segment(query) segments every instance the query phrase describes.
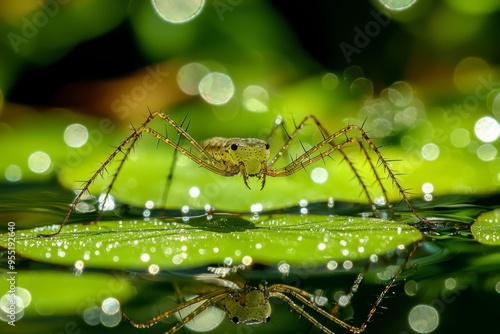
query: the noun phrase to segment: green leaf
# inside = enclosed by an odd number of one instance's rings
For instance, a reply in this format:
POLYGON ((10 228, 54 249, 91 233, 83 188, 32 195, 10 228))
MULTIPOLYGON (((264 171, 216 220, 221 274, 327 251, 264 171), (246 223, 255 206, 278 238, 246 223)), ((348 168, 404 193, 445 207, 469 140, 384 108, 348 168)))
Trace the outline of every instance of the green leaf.
MULTIPOLYGON (((373 254, 382 254, 401 245, 407 245, 423 237, 418 230, 405 224, 373 219, 308 215, 287 215, 263 217, 220 215, 160 220, 114 221, 102 221, 93 225, 74 224, 66 226, 60 234, 52 238, 39 238, 36 234, 55 232, 57 225, 16 232, 16 254, 38 261, 61 265, 81 265, 85 267, 147 270, 152 265, 157 265, 160 270, 184 269, 213 264, 239 264, 250 259, 254 263, 276 265, 282 261, 291 264, 324 269, 329 264, 365 258, 373 254)), ((4 234, 0 239, 0 246, 6 247, 8 235, 4 234)))
POLYGON ((484 244, 493 245, 500 245, 500 208, 495 210, 491 211, 481 214, 471 228, 471 232, 476 240, 484 244))

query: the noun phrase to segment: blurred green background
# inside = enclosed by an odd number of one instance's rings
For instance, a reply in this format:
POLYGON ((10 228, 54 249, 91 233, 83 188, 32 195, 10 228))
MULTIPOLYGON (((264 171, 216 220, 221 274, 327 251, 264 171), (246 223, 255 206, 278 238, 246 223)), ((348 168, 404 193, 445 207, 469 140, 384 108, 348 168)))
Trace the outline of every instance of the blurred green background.
MULTIPOLYGON (((130 125, 138 127, 150 111, 162 110, 179 123, 188 115, 190 134, 198 141, 214 136, 269 138, 275 118, 281 116, 289 130, 308 114, 314 114, 331 133, 349 124, 362 124, 400 175, 398 179, 421 207, 436 205, 434 199, 443 195, 468 195, 455 203, 457 210, 469 200, 479 207, 495 208, 500 179, 499 136, 500 99, 499 44, 500 0, 319 1, 315 2, 220 0, 211 1, 85 0, 4 0, 0 2, 0 212, 2 231, 7 231, 7 222, 15 220, 17 229, 58 223, 73 196, 70 190, 79 187, 116 146, 130 133, 130 125)), ((245 188, 240 176, 226 179, 213 174, 180 157, 166 206, 178 210, 184 206, 199 209, 209 204, 223 211, 249 212, 257 202, 266 211, 297 205, 301 199, 311 203, 331 199, 364 203, 359 185, 338 155, 318 171, 329 176, 321 182, 310 175, 315 166, 286 178, 268 179, 265 189, 259 192, 259 182, 251 182, 252 192, 245 188)), ((160 203, 173 152, 145 135, 137 146, 111 194, 120 201, 143 208, 147 202, 160 203)), ((482 266, 484 270, 499 265, 497 248, 472 248, 469 240, 453 245, 447 254, 488 254, 484 263, 473 257, 468 271, 457 276, 457 281, 477 289, 459 293, 498 296, 500 285, 498 270, 488 278, 471 277, 468 273, 482 266)), ((106 292, 97 299, 111 295, 126 299, 133 295, 130 281, 124 280, 116 290, 104 286, 112 273, 97 273, 96 281, 81 285, 106 292)), ((307 126, 301 139, 307 148, 322 140, 313 125, 307 126)), ((70 290, 73 274, 63 266, 49 269, 65 272, 59 287, 70 290)), ((432 279, 432 274, 447 271, 436 265, 422 277, 431 287, 433 279, 442 284, 441 276, 432 279)), ((25 279, 35 286, 37 264, 27 263, 25 279)), ((109 183, 109 177, 99 178, 91 190, 97 196, 109 183)), ((367 166, 354 148, 348 152, 363 171, 367 166)), ((47 321, 41 332, 72 331, 67 326, 51 327, 47 321)), ((439 326, 437 331, 464 330, 458 322, 439 326)), ((410 332, 403 313, 397 333, 410 332)), ((172 135, 174 131, 155 121, 154 128, 172 135)), ((446 304, 449 318, 460 303, 446 304)), ((476 328, 488 328, 489 320, 479 320, 476 328)), ((400 198, 388 181, 392 201, 400 198)), ((52 275, 40 276, 40 284, 56 277, 52 275)), ((293 157, 303 149, 298 145, 290 150, 293 157)), ((51 314, 39 305, 38 315, 51 314)), ((498 227, 494 224, 489 233, 498 235, 498 227)), ((445 290, 436 288, 437 301, 445 290)), ((270 142, 279 144, 280 134, 270 142)), ((70 324, 64 317, 59 323, 70 324)))

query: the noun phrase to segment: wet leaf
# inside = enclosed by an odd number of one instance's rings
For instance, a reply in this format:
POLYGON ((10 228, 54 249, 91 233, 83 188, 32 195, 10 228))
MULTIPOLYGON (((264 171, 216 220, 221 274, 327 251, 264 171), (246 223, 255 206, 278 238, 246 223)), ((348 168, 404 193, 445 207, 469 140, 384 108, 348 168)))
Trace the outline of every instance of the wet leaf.
POLYGON ((475 239, 480 242, 484 244, 493 245, 500 245, 500 209, 496 209, 482 214, 477 218, 475 223, 471 226, 471 231, 475 239))
MULTIPOLYGON (((146 270, 152 265, 161 270, 183 269, 209 265, 240 264, 245 259, 257 263, 276 265, 282 261, 292 265, 325 268, 330 261, 340 262, 365 258, 373 254, 382 254, 401 245, 407 245, 422 238, 421 233, 416 229, 404 224, 373 219, 308 215, 288 215, 254 218, 250 216, 215 215, 186 219, 145 220, 129 221, 103 221, 93 225, 74 224, 66 226, 60 234, 52 238, 38 238, 37 233, 49 233, 57 229, 57 225, 16 232, 16 254, 39 261, 55 264, 73 266, 78 261, 82 261, 85 267, 108 268, 122 268, 146 270)), ((0 238, 0 246, 6 246, 8 236, 4 235, 0 238)))

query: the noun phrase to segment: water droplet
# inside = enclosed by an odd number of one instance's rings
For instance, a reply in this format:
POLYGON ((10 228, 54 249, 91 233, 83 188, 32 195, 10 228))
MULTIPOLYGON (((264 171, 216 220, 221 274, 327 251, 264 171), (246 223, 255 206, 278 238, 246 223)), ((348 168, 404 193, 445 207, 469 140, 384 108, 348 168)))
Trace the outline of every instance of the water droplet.
POLYGON ((256 203, 251 205, 250 210, 253 213, 258 213, 262 211, 263 209, 263 205, 260 203, 256 203))
POLYGON ((101 194, 98 199, 99 205, 99 209, 105 211, 109 211, 114 210, 115 206, 115 202, 113 196, 109 194, 101 194))
POLYGON ((338 263, 335 261, 332 260, 327 263, 327 269, 332 270, 334 270, 338 268, 338 263))
POLYGON ((251 265, 253 261, 252 257, 247 255, 242 258, 242 263, 247 266, 251 265))
POLYGON ((278 271, 281 273, 286 275, 289 274, 291 266, 287 263, 283 261, 282 261, 278 263, 278 271))
POLYGON ((338 303, 341 307, 344 307, 348 305, 350 301, 348 296, 344 295, 339 298, 338 303))
POLYGON ((312 180, 316 183, 319 184, 321 184, 327 181, 328 177, 328 172, 325 168, 319 167, 317 167, 312 170, 310 175, 312 180))
POLYGON ((425 193, 432 193, 434 191, 434 187, 432 183, 427 182, 422 185, 422 191, 425 193))
POLYGON ((142 255, 141 253, 140 259, 141 257, 141 261, 146 262, 148 262, 150 259, 150 255, 147 253, 143 253, 142 255))
POLYGON ((343 266, 344 269, 349 270, 353 268, 353 262, 349 260, 345 260, 347 261, 344 261, 343 266))
POLYGON ((84 262, 80 260, 77 260, 74 265, 75 269, 80 270, 82 270, 84 267, 84 262))
POLYGON ((153 275, 155 275, 159 273, 160 271, 160 267, 156 264, 151 264, 148 268, 148 272, 153 275))
POLYGON ((200 189, 198 187, 194 186, 189 189, 189 195, 193 198, 197 198, 200 194, 200 189))

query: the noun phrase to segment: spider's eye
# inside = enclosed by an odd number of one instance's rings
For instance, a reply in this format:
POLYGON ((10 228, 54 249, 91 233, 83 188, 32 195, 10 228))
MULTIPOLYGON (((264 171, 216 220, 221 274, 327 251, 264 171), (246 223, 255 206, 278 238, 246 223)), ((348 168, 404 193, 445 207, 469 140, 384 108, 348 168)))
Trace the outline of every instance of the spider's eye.
POLYGON ((269 142, 268 144, 267 142, 265 147, 267 151, 268 149, 269 151, 270 146, 269 142))
POLYGON ((229 147, 234 151, 237 150, 238 146, 237 144, 233 144, 229 147))
MULTIPOLYGON (((233 317, 231 320, 233 323, 238 324, 239 322, 239 318, 237 317, 233 317)), ((234 143, 233 145, 235 145, 234 143)))
POLYGON ((269 322, 271 320, 269 316, 267 318, 266 316, 265 322, 269 322))

